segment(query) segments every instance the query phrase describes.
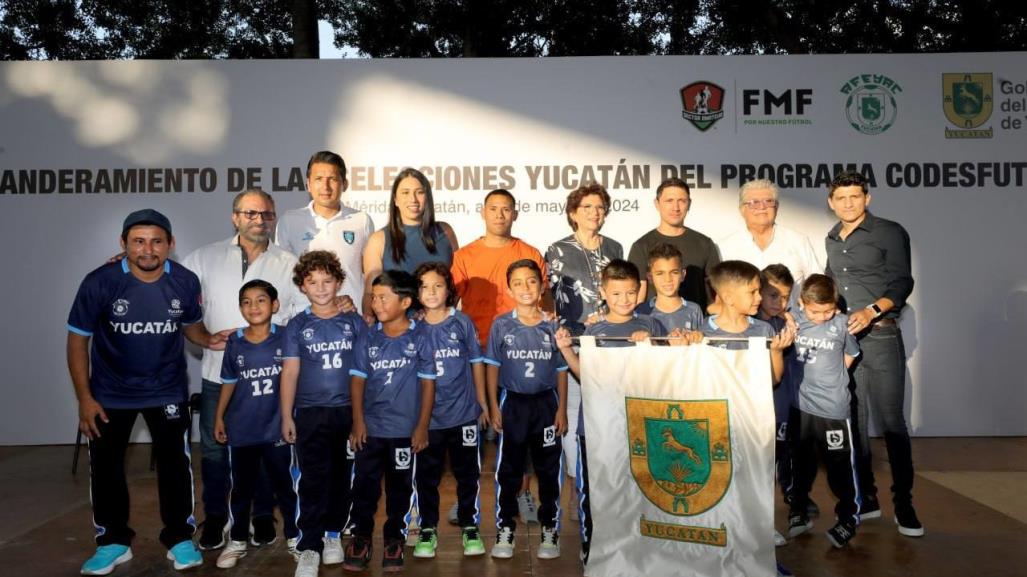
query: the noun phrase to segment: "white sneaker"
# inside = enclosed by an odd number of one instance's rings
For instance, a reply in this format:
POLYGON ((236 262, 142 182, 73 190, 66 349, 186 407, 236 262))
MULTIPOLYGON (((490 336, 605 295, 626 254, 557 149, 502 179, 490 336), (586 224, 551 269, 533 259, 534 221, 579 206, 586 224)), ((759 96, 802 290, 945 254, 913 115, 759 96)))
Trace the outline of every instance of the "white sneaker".
POLYGON ((541 534, 541 543, 536 556, 540 559, 554 559, 560 557, 559 537, 554 527, 543 527, 541 534))
POLYGON ((535 503, 530 490, 526 490, 518 495, 517 499, 519 512, 522 522, 538 524, 537 506, 535 503))
POLYGON ((323 542, 322 563, 325 565, 331 565, 338 564, 343 562, 344 556, 341 537, 336 533, 331 533, 323 537, 323 542))
POLYGON ((776 529, 774 532, 774 541, 775 547, 780 547, 786 545, 787 541, 785 537, 779 532, 776 529))
POLYGON ((320 556, 318 552, 313 550, 304 550, 301 554, 293 577, 317 577, 320 563, 320 556))
POLYGON ((458 504, 454 504, 449 511, 448 516, 448 522, 452 525, 459 525, 458 508, 458 504))
POLYGON ((239 559, 247 555, 247 541, 240 541, 230 540, 219 555, 216 561, 216 567, 223 569, 227 569, 235 567, 239 559))
POLYGON ((507 559, 512 558, 514 551, 514 530, 508 527, 502 527, 497 535, 495 543, 491 551, 492 558, 507 559))
POLYGON ((300 553, 297 549, 298 541, 298 536, 293 538, 288 538, 286 542, 287 546, 287 552, 293 557, 295 561, 298 561, 300 557, 300 553))

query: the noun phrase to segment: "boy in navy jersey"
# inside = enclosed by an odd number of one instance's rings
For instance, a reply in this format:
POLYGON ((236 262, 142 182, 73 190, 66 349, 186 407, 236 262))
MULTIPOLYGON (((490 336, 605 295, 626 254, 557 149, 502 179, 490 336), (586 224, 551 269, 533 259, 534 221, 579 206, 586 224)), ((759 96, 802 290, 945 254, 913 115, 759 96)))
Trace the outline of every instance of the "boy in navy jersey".
POLYGON ((835 509, 837 523, 825 534, 834 547, 843 548, 854 536, 859 523, 860 497, 856 474, 850 420, 849 368, 859 354, 857 340, 848 332, 848 316, 837 311, 838 293, 834 281, 825 275, 813 274, 804 281, 801 288, 799 310, 793 313, 798 327, 795 343, 795 354, 790 367, 791 377, 798 386, 798 418, 792 421, 796 438, 795 453, 795 478, 792 488, 789 519, 789 534, 794 537, 813 528, 807 513, 808 495, 816 470, 817 454, 824 463, 829 486, 838 499, 835 509))
POLYGON ((383 570, 389 572, 402 570, 407 525, 413 504, 413 481, 416 471, 416 454, 427 446, 435 391, 435 358, 422 325, 408 317, 407 312, 416 302, 416 282, 410 274, 400 270, 388 270, 372 280, 371 307, 379 322, 358 340, 354 368, 350 370, 353 401, 353 427, 350 438, 356 457, 353 487, 353 537, 346 551, 344 569, 354 571, 365 571, 370 561, 372 550, 371 540, 383 476, 385 480, 387 519, 383 528, 384 543, 383 570))
POLYGON ((353 365, 355 341, 367 330, 363 319, 354 312, 340 313, 333 300, 345 277, 337 257, 328 251, 310 251, 301 257, 295 268, 293 280, 311 302, 311 307, 295 317, 287 324, 281 378, 281 403, 282 439, 295 445, 296 465, 293 472, 298 499, 299 559, 295 577, 316 577, 322 557, 325 564, 342 563, 341 532, 345 526, 350 499, 351 464, 347 457, 347 443, 353 422, 348 373, 353 365))
POLYGON ((685 271, 682 265, 682 255, 679 249, 666 243, 660 243, 651 249, 648 256, 649 268, 648 276, 649 284, 655 294, 637 308, 638 314, 651 316, 662 324, 665 331, 669 332, 678 329, 686 331, 698 331, 702 330, 703 312, 697 304, 686 300, 680 296, 679 289, 684 279, 685 271))
POLYGON ((559 556, 558 536, 560 513, 559 503, 562 479, 562 437, 566 432, 567 365, 556 346, 556 322, 546 322, 538 306, 542 292, 541 270, 537 263, 529 259, 513 262, 507 269, 508 292, 516 302, 514 310, 496 318, 491 327, 486 357, 489 412, 493 427, 501 433, 497 455, 496 478, 497 538, 490 554, 496 558, 511 558, 514 550, 515 517, 518 513, 517 495, 524 475, 526 454, 530 450, 538 482, 540 501, 538 516, 542 529, 538 558, 551 559, 559 556))
POLYGON ((202 558, 190 538, 195 530, 193 488, 188 437, 190 418, 186 404, 188 391, 183 335, 202 347, 224 348, 224 335, 210 335, 201 321, 200 284, 195 274, 167 258, 175 246, 170 223, 164 215, 150 208, 130 213, 124 222, 120 241, 125 257, 95 269, 81 283, 68 319, 67 357, 70 375, 79 404, 80 431, 89 439, 90 486, 97 551, 80 569, 84 575, 104 575, 132 558, 131 543, 134 533, 129 526, 129 498, 124 469, 124 456, 135 420, 141 413, 151 434, 157 467, 162 530, 159 537, 176 569, 181 570, 202 564, 202 558))
POLYGON ((249 519, 256 481, 262 467, 270 481, 284 522, 284 529, 290 551, 295 551, 298 531, 295 524, 296 499, 289 472, 292 455, 289 445, 281 440, 281 426, 279 392, 282 355, 285 329, 270 322, 279 307, 278 291, 272 284, 256 278, 244 284, 239 291, 240 312, 250 325, 229 337, 222 363, 221 378, 222 385, 215 416, 214 433, 217 442, 229 445, 231 538, 215 563, 220 568, 231 568, 247 553, 248 523, 234 521, 249 519))
POLYGON ((419 285, 419 301, 425 312, 423 325, 430 347, 434 352, 436 373, 434 405, 429 430, 429 445, 417 455, 416 491, 418 508, 421 517, 419 538, 414 551, 415 558, 434 558, 437 545, 437 529, 439 518, 439 486, 447 453, 457 485, 457 515, 462 531, 464 554, 468 556, 483 555, 485 550, 479 531, 480 447, 478 432, 488 420, 483 357, 475 325, 468 316, 455 309, 457 295, 453 278, 448 266, 438 261, 419 265, 414 275, 419 285))

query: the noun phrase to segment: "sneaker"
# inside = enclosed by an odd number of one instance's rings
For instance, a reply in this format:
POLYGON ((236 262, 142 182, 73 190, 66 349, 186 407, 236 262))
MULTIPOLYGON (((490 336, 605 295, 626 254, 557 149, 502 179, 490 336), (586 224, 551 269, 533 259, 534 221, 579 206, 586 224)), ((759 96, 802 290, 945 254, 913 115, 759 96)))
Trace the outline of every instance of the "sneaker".
POLYGON ((299 538, 296 537, 286 539, 287 548, 287 552, 293 557, 295 561, 299 561, 300 553, 297 549, 298 542, 299 538))
MULTIPOLYGON (((383 572, 397 572, 402 571, 404 562, 404 541, 401 539, 397 540, 391 540, 386 543, 384 549, 382 563, 383 572)), ((434 556, 434 550, 431 555, 434 556)))
POLYGON ((346 526, 342 532, 343 537, 350 537, 354 534, 352 532, 355 526, 355 523, 350 523, 350 524, 346 526))
POLYGON ((774 541, 775 547, 780 547, 786 545, 787 541, 783 535, 775 529, 774 534, 774 541))
POLYGON ((243 557, 247 554, 247 541, 240 541, 230 540, 218 557, 216 561, 216 567, 223 569, 227 569, 235 567, 239 559, 243 557))
POLYGON ((323 540, 322 563, 325 565, 332 565, 342 563, 344 559, 344 555, 340 533, 333 532, 329 532, 321 539, 323 540))
POLYGON ((473 526, 469 526, 462 529, 462 543, 465 556, 479 556, 485 554, 485 547, 480 535, 479 527, 473 526))
POLYGON ((417 544, 414 549, 413 556, 416 558, 434 558, 437 546, 437 537, 435 529, 429 528, 423 528, 420 532, 417 544))
POLYGON ((452 525, 459 525, 458 504, 454 504, 451 508, 448 513, 448 522, 452 525))
POLYGON ((80 571, 84 575, 107 575, 111 573, 115 567, 132 559, 133 557, 130 547, 118 544, 111 544, 109 545, 98 546, 95 554, 83 564, 80 571))
POLYGON ((855 535, 856 530, 854 525, 843 522, 839 522, 825 533, 827 538, 835 548, 844 548, 855 535))
POLYGON ((217 516, 208 516, 203 523, 203 530, 197 546, 202 550, 215 550, 225 546, 227 533, 228 535, 229 526, 225 518, 217 516))
POLYGON ((303 550, 299 557, 294 575, 294 577, 317 577, 320 564, 320 554, 314 550, 303 550))
POLYGON ((800 515, 791 515, 789 520, 788 536, 794 538, 808 531, 813 528, 813 523, 807 517, 800 515))
POLYGON ((508 527, 502 527, 497 535, 495 543, 491 551, 492 558, 507 559, 512 558, 514 551, 514 532, 512 528, 508 527))
POLYGON ((560 557, 559 537, 555 527, 543 527, 541 533, 541 541, 537 556, 540 559, 554 559, 560 557))
POLYGON ((809 499, 807 504, 806 511, 806 516, 812 519, 820 517, 820 510, 817 504, 811 499, 809 499))
POLYGON ((860 521, 866 521, 872 519, 881 518, 881 511, 879 502, 877 497, 867 496, 863 498, 860 510, 860 521))
POLYGON ((370 561, 372 553, 372 544, 370 539, 354 535, 345 551, 345 559, 343 565, 343 569, 350 571, 361 571, 366 570, 370 561))
POLYGON ((776 563, 776 573, 777 577, 793 577, 794 573, 784 566, 779 563, 776 563))
POLYGON ((271 514, 253 518, 251 523, 252 531, 251 530, 250 544, 256 547, 273 544, 277 539, 277 533, 275 527, 275 519, 271 514))
POLYGON ((925 533, 924 529, 918 518, 912 504, 906 505, 897 505, 895 508, 895 521, 898 527, 898 532, 902 535, 909 537, 922 537, 925 533))
POLYGON ((203 560, 200 552, 196 547, 191 539, 180 542, 172 547, 167 554, 167 558, 173 561, 173 568, 180 571, 201 565, 203 560))
POLYGON ((530 491, 526 490, 518 495, 517 499, 518 503, 518 508, 521 519, 524 523, 538 524, 537 506, 535 503, 530 491))

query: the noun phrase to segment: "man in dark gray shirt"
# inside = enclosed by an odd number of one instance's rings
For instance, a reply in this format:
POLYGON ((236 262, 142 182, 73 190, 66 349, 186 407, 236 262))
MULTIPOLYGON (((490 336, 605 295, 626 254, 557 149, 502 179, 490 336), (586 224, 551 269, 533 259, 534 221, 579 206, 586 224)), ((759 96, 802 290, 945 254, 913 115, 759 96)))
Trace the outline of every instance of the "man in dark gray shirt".
POLYGON ((827 263, 826 272, 837 281, 842 300, 841 307, 849 316, 848 330, 858 338, 862 354, 853 367, 855 394, 853 405, 858 431, 859 458, 857 464, 863 502, 861 519, 880 517, 867 434, 868 411, 873 412, 884 434, 893 480, 892 488, 896 522, 901 535, 920 537, 925 533, 912 505, 913 470, 910 439, 904 416, 905 352, 898 319, 914 284, 911 274, 909 236, 900 224, 874 216, 867 209, 872 199, 865 178, 859 173, 845 172, 838 175, 832 183, 827 203, 840 220, 826 236, 827 263))

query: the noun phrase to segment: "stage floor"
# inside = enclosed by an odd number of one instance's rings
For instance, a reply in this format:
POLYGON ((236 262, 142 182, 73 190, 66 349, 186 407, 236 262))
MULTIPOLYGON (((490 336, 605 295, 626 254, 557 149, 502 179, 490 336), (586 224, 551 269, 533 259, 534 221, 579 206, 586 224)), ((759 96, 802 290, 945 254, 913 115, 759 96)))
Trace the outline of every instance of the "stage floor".
MULTIPOLYGON (((915 503, 927 535, 919 540, 902 537, 895 530, 890 502, 883 502, 883 518, 864 523, 854 541, 845 550, 834 550, 822 534, 830 525, 832 501, 821 473, 812 496, 825 512, 812 531, 777 549, 778 560, 800 577, 978 576, 982 577, 1027 576, 1027 438, 919 438, 913 444, 916 470, 915 503)), ((84 450, 78 475, 71 475, 71 446, 0 447, 0 564, 5 575, 62 576, 77 574, 81 564, 94 550, 89 499, 87 457, 84 450)), ((434 560, 413 559, 408 550, 405 574, 412 576, 575 576, 583 574, 578 558, 577 523, 567 520, 565 506, 559 560, 537 560, 538 526, 518 527, 517 552, 512 560, 496 561, 487 556, 466 559, 461 555, 459 529, 446 525, 440 528, 439 556, 434 560)), ((128 468, 132 498, 132 524, 137 534, 133 547, 135 559, 115 570, 115 576, 176 575, 156 538, 159 528, 155 476, 148 468, 149 446, 137 445, 130 448, 128 468)), ((205 565, 188 573, 199 575, 289 576, 295 569, 281 539, 273 547, 251 551, 235 570, 223 571, 213 566, 218 552, 205 553, 205 565)), ((489 545, 494 537, 492 455, 490 448, 482 483, 483 532, 489 545)), ((883 495, 890 483, 883 445, 875 445, 875 471, 883 495)), ((453 479, 446 475, 443 490, 443 516, 453 501, 453 479)), ((380 575, 381 542, 378 537, 370 575, 380 575)), ((776 507, 777 527, 785 529, 787 512, 778 497, 776 507)), ((321 567, 321 576, 343 576, 341 566, 321 567)), ((198 484, 199 449, 193 451, 198 484)), ((564 484, 564 504, 570 493, 570 482, 564 484)), ((197 502, 197 518, 202 520, 202 505, 197 502)))

